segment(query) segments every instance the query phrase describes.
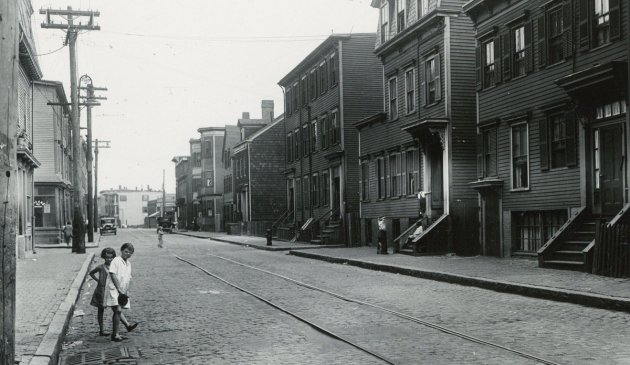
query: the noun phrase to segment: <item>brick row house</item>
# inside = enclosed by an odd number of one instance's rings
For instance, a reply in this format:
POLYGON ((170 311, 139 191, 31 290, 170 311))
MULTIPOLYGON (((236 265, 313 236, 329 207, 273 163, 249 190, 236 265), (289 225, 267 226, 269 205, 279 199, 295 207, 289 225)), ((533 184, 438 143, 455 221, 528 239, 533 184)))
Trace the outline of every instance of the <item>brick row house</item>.
POLYGON ((287 199, 285 222, 298 231, 302 239, 311 239, 315 242, 332 241, 358 244, 360 240, 358 233, 359 199, 358 132, 354 126, 356 122, 381 110, 380 64, 373 52, 375 34, 357 34, 347 35, 339 34, 330 36, 316 48, 283 78, 279 82, 285 93, 286 162, 285 179, 287 199))
POLYGON ((223 207, 223 183, 226 172, 221 162, 223 143, 225 132, 225 127, 207 127, 203 128, 199 128, 201 153, 201 179, 202 185, 198 193, 199 206, 197 223, 201 230, 214 232, 223 230, 223 221, 222 217, 223 207))
POLYGON ((226 172, 224 177, 223 204, 223 213, 226 231, 230 233, 229 226, 238 221, 236 214, 237 210, 233 182, 232 158, 234 146, 241 141, 241 131, 237 126, 231 125, 225 125, 225 137, 223 141, 222 156, 221 162, 226 172))
POLYGON ((190 156, 176 156, 171 160, 175 165, 175 175, 176 181, 175 204, 177 224, 177 229, 187 229, 191 222, 191 200, 188 194, 191 189, 192 182, 189 163, 190 161, 190 156))
POLYGON ((627 104, 628 90, 628 3, 617 0, 559 0, 543 2, 472 0, 463 8, 475 24, 477 49, 478 149, 478 176, 470 185, 479 192, 481 207, 481 239, 484 254, 502 256, 518 254, 538 256, 541 266, 571 268, 588 270, 588 258, 594 238, 594 217, 609 221, 615 216, 624 217, 627 210, 629 173, 627 156, 628 124, 627 104))
POLYGON ((202 213, 200 207, 201 201, 199 196, 202 186, 201 139, 190 138, 189 142, 190 150, 190 170, 191 188, 188 194, 190 199, 190 229, 196 230, 200 229, 199 221, 202 213))
POLYGON ((285 134, 284 117, 282 115, 272 120, 268 121, 266 125, 248 136, 233 147, 232 163, 233 169, 233 183, 234 199, 238 215, 236 226, 230 233, 240 232, 242 234, 262 236, 282 214, 287 209, 284 172, 285 166, 285 134))
POLYGON ((360 147, 358 161, 360 167, 361 221, 362 241, 374 245, 377 239, 377 217, 386 217, 388 242, 402 245, 403 252, 455 252, 469 254, 478 253, 477 212, 477 195, 467 184, 475 177, 475 100, 474 43, 471 20, 460 12, 464 1, 402 0, 391 1, 373 0, 371 6, 379 10, 379 25, 374 52, 380 60, 379 80, 383 93, 380 111, 354 124, 360 134, 360 147), (404 245, 409 232, 422 223, 425 230, 423 238, 408 247, 404 245))

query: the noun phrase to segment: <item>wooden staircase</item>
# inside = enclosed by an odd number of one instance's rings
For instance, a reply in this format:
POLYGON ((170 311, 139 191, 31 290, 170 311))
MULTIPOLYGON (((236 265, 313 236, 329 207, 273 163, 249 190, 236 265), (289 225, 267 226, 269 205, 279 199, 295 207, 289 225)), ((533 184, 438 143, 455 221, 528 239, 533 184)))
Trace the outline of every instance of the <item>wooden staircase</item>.
POLYGON ((319 245, 334 244, 339 242, 339 236, 342 225, 340 220, 331 218, 328 222, 325 223, 323 228, 320 230, 319 234, 316 234, 314 238, 310 240, 310 243, 319 245))
MULTIPOLYGON (((442 254, 447 252, 449 221, 449 215, 441 215, 440 217, 430 222, 421 235, 411 242, 406 242, 409 235, 419 222, 415 224, 394 240, 395 241, 399 241, 400 249, 398 253, 415 256, 442 254)), ((393 242, 395 247, 396 242, 393 242)))
POLYGON ((594 216, 584 209, 581 209, 575 216, 570 218, 545 244, 538 252, 539 267, 589 272, 591 271, 592 250, 595 244, 596 232, 598 224, 606 224, 610 221, 612 217, 604 217, 594 216))

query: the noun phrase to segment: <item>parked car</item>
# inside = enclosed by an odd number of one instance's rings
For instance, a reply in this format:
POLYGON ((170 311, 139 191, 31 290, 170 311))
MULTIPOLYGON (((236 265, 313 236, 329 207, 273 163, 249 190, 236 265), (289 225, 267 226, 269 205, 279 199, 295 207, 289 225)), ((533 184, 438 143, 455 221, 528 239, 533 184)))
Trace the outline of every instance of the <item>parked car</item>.
POLYGON ((172 217, 158 217, 157 220, 157 225, 158 227, 162 227, 163 231, 167 233, 171 233, 175 227, 175 224, 172 217))
POLYGON ((100 227, 99 231, 101 235, 104 235, 105 233, 117 235, 116 220, 114 217, 104 217, 100 219, 100 227))

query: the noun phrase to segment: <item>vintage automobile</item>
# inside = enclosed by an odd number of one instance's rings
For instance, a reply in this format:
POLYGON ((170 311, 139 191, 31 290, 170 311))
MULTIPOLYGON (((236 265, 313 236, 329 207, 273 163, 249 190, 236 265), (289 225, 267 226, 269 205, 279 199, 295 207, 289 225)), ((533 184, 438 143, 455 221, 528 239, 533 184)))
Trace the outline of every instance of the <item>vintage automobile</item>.
POLYGON ((157 226, 162 228, 163 232, 168 233, 172 233, 175 227, 174 218, 171 216, 167 216, 165 217, 158 217, 157 220, 157 226))
POLYGON ((107 233, 117 235, 116 220, 114 217, 102 217, 100 220, 100 226, 99 231, 101 235, 103 235, 107 233))

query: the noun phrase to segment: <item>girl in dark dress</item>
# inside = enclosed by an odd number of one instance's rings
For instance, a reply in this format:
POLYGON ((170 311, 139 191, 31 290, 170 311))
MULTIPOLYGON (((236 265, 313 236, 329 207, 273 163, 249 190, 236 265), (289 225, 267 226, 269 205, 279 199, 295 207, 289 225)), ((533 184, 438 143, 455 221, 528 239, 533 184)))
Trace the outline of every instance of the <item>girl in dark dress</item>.
POLYGON ((101 255, 105 262, 92 270, 89 274, 97 283, 97 286, 93 294, 90 304, 98 308, 98 312, 99 336, 106 336, 110 334, 104 332, 104 326, 103 322, 105 306, 105 291, 107 286, 107 282, 109 274, 109 268, 112 261, 116 256, 116 253, 114 249, 108 247, 102 250, 101 255), (98 272, 98 278, 95 276, 98 272))

